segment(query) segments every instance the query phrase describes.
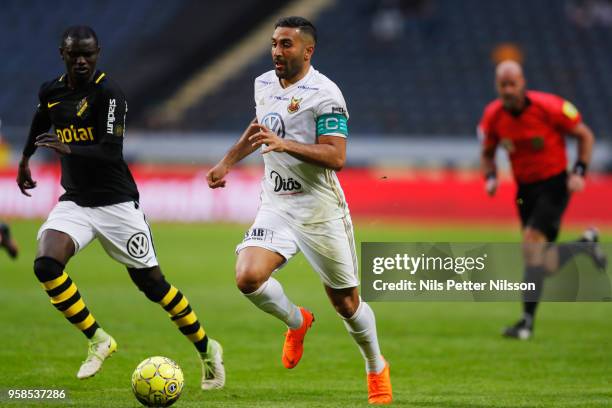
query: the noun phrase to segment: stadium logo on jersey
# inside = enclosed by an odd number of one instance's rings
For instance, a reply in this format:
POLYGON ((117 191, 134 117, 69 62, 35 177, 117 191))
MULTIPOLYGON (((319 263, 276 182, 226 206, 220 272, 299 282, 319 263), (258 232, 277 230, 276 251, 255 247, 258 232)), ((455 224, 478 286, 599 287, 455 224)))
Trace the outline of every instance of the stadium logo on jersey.
POLYGON ((283 178, 279 173, 274 170, 271 170, 270 177, 274 184, 274 192, 278 193, 285 192, 283 193, 292 192, 296 192, 297 190, 301 190, 302 186, 298 181, 290 177, 287 179, 283 178))
POLYGON ((114 133, 115 112, 116 104, 116 99, 110 99, 109 102, 109 106, 107 118, 107 133, 111 135, 114 133))
POLYGON ((87 99, 85 96, 77 105, 76 110, 77 108, 77 116, 79 117, 83 117, 83 115, 87 109, 88 108, 88 104, 87 99))
POLYGON ((298 99, 294 97, 292 97, 287 109, 289 113, 293 113, 297 112, 300 108, 300 102, 301 102, 303 98, 300 98, 298 99))
POLYGON ((130 238, 127 243, 127 248, 128 252, 132 257, 137 258, 142 258, 148 254, 149 250, 149 241, 147 236, 144 233, 140 232, 133 235, 130 238))
POLYGON ((273 112, 264 116, 264 117, 260 123, 270 129, 280 137, 283 138, 285 137, 285 126, 284 122, 282 118, 278 113, 273 112))

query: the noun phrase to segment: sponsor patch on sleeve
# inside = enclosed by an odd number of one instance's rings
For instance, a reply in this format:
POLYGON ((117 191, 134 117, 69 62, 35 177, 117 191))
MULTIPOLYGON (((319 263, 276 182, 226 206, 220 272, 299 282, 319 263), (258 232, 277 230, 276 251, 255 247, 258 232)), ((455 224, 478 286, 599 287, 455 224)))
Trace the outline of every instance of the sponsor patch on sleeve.
POLYGON ((250 229, 246 232, 244 237, 243 242, 255 241, 259 241, 273 243, 273 231, 265 228, 255 227, 250 229))
POLYGON ((348 137, 348 130, 347 121, 346 117, 342 114, 336 113, 326 114, 322 115, 317 118, 317 136, 329 134, 341 134, 348 137))
POLYGON ((577 109, 572 103, 568 101, 564 101, 562 108, 562 111, 565 116, 572 120, 574 120, 578 117, 579 113, 577 109))
POLYGON ((345 108, 341 107, 332 107, 332 113, 336 113, 341 114, 345 116, 346 116, 346 112, 345 108))

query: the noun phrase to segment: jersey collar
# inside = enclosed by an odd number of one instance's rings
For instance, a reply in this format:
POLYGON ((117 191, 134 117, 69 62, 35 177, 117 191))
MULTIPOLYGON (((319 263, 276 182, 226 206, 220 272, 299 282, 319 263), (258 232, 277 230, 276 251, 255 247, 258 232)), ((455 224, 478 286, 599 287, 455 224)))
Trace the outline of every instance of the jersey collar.
POLYGON ((504 107, 503 109, 507 112, 514 117, 518 117, 524 112, 525 112, 532 103, 530 98, 529 98, 527 94, 525 94, 525 103, 523 107, 524 108, 519 111, 513 111, 509 110, 504 107))
MULTIPOLYGON (((86 86, 89 86, 93 84, 98 84, 106 77, 105 73, 99 70, 95 70, 94 74, 86 86)), ((69 88, 68 78, 68 74, 64 73, 57 81, 63 83, 65 87, 69 88)))
POLYGON ((287 87, 283 88, 279 77, 278 80, 278 84, 281 89, 283 92, 289 90, 291 90, 300 85, 306 82, 309 77, 313 74, 315 70, 312 65, 309 68, 308 72, 305 74, 303 78, 291 85, 287 87))

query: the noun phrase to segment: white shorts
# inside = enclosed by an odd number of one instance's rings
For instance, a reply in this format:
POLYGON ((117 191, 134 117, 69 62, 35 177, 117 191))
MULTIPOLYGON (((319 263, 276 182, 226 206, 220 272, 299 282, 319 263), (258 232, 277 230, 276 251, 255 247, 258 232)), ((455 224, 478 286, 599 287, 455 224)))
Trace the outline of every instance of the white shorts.
POLYGON ((93 239, 98 238, 107 254, 117 261, 131 268, 150 268, 158 265, 151 232, 143 212, 135 202, 126 202, 113 205, 98 207, 82 207, 70 201, 60 201, 54 208, 38 232, 38 240, 40 240, 43 231, 51 229, 65 233, 71 237, 75 245, 75 254, 86 247, 93 239))
POLYGON ((355 247, 352 223, 349 214, 342 218, 318 223, 303 225, 296 225, 268 210, 260 209, 253 224, 245 234, 245 238, 236 248, 237 253, 247 247, 261 247, 282 255, 287 261, 296 254, 301 251, 326 286, 336 289, 355 287, 359 285, 358 264, 355 247))

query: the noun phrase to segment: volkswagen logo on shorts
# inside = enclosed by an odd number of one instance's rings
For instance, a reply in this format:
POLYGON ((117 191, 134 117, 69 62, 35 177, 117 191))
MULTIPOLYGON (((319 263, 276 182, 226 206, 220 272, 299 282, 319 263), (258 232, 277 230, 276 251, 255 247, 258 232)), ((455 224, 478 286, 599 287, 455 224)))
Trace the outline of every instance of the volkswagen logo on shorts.
POLYGON ((285 136, 285 124, 280 114, 272 112, 274 113, 269 113, 262 118, 261 124, 265 126, 272 131, 276 133, 279 137, 284 138, 285 136))
POLYGON ((142 258, 148 254, 149 250, 149 241, 147 236, 144 233, 140 232, 135 234, 128 240, 127 247, 128 252, 132 257, 137 258, 142 258))

